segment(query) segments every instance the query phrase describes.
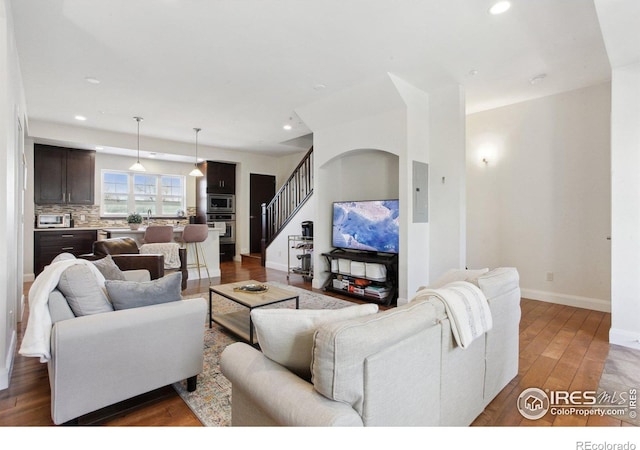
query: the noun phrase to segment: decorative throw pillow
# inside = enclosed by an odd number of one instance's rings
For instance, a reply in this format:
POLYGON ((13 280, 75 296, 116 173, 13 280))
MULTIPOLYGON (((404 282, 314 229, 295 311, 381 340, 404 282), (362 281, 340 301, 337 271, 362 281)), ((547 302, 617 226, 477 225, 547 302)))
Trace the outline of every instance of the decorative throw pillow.
POLYGON ((65 297, 69 305, 75 316, 81 316, 113 311, 113 307, 105 295, 92 270, 89 266, 78 264, 74 264, 63 271, 60 277, 58 285, 58 289, 65 297))
POLYGON ((134 308, 181 300, 181 288, 182 274, 179 272, 175 272, 158 279, 144 282, 112 280, 106 280, 105 285, 107 292, 115 310, 134 308))
POLYGON ((108 255, 103 258, 98 260, 92 261, 93 263, 103 275, 105 278, 105 280, 119 280, 124 281, 126 279, 123 273, 113 260, 112 255, 108 255))
POLYGON ((252 310, 251 315, 261 349, 265 356, 287 368, 305 380, 311 380, 311 368, 313 337, 317 328, 324 323, 341 321, 357 317, 374 314, 378 311, 378 304, 364 304, 333 310, 275 309, 261 308, 252 310))

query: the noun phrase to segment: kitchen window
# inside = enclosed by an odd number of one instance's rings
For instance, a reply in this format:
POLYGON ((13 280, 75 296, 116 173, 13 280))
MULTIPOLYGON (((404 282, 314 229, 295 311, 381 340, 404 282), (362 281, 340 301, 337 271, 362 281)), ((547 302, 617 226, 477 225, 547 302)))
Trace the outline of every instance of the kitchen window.
POLYGON ((101 216, 106 217, 125 216, 134 211, 146 216, 150 210, 153 217, 173 216, 177 216, 179 211, 185 211, 186 198, 185 176, 176 175, 121 172, 102 170, 102 191, 101 216))

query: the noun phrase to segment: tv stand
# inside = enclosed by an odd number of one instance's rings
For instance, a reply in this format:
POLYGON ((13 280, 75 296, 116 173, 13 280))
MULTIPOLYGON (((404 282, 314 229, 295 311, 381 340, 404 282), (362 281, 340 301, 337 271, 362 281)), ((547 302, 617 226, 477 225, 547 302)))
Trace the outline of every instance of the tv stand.
POLYGON ((331 291, 370 302, 378 303, 388 306, 396 303, 398 294, 398 255, 394 254, 355 251, 340 249, 335 249, 330 252, 321 254, 326 258, 329 268, 330 275, 323 287, 324 291, 331 291))

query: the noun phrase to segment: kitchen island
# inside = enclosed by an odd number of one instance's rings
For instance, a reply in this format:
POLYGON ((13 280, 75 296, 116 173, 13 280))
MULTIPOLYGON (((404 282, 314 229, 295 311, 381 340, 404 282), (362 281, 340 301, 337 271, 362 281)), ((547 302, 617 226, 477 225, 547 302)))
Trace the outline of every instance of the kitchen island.
MULTIPOLYGON (((206 262, 208 267, 210 277, 220 277, 220 253, 219 230, 215 228, 209 228, 208 238, 202 244, 206 262)), ((122 237, 130 237, 136 240, 139 247, 144 243, 143 239, 146 227, 142 226, 137 230, 133 230, 129 228, 103 228, 99 229, 97 239, 102 239, 122 237)), ((207 278, 207 271, 203 266, 198 272, 198 268, 189 267, 188 272, 189 280, 207 278)), ((180 226, 174 226, 174 241, 182 245, 181 239, 184 227, 180 226)), ((195 252, 191 251, 187 251, 188 265, 195 264, 196 261, 195 252)))

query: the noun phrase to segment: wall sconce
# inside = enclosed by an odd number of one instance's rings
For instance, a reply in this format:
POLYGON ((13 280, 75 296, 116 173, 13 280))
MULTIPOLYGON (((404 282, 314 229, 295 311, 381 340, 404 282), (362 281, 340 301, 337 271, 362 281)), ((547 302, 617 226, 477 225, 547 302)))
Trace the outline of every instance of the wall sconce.
POLYGON ((503 146, 499 140, 500 138, 493 135, 482 136, 483 142, 475 150, 474 158, 476 162, 474 164, 480 167, 489 166, 493 167, 500 162, 500 150, 503 146))

